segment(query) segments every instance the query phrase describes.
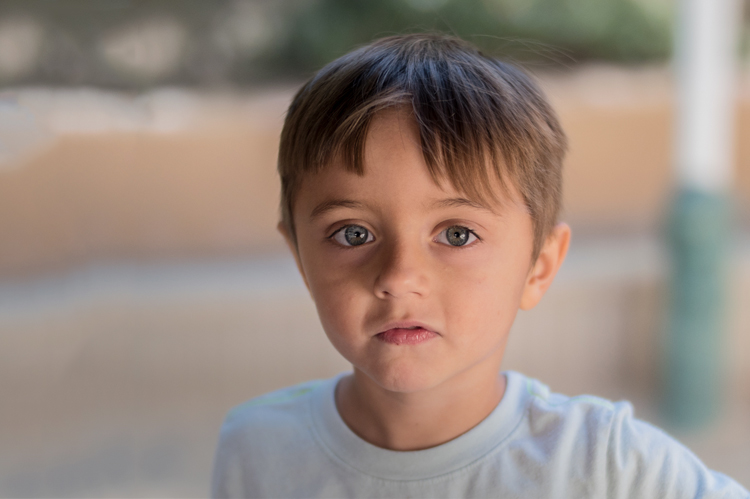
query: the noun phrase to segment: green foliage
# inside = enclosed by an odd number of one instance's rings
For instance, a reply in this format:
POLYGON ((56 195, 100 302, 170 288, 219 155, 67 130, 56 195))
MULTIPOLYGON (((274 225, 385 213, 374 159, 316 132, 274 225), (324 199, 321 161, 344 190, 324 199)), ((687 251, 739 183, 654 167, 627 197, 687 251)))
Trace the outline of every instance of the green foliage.
POLYGON ((471 40, 488 53, 524 61, 568 65, 579 61, 595 59, 627 62, 665 59, 669 56, 671 47, 671 28, 669 16, 658 16, 631 0, 357 0, 318 0, 291 14, 289 34, 274 55, 277 63, 288 68, 314 69, 357 46, 386 35, 427 30, 448 32, 471 40))
MULTIPOLYGON (((138 88, 159 84, 243 84, 286 77, 299 78, 356 47, 383 36, 412 32, 436 31, 452 33, 473 42, 489 54, 531 65, 569 65, 588 60, 631 62, 667 59, 671 48, 671 0, 22 0, 0 0, 0 21, 29 17, 45 30, 44 42, 32 69, 11 81, 15 84, 85 84, 138 88), (187 35, 179 48, 179 63, 167 73, 139 79, 114 66, 102 53, 103 42, 122 28, 137 28, 150 18, 175 22, 187 35)), ((136 60, 143 46, 131 50, 136 60)))

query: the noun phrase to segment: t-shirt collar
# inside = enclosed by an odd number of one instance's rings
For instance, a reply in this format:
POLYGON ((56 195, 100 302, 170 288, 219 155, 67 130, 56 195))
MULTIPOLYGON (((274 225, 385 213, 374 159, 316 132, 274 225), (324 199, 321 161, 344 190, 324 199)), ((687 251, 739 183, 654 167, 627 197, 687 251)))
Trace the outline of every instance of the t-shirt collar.
POLYGON ((339 415, 335 402, 335 389, 339 379, 350 373, 342 373, 318 386, 310 400, 310 407, 313 430, 317 441, 332 458, 344 467, 352 468, 367 475, 390 480, 415 480, 432 478, 460 469, 480 459, 501 445, 510 435, 521 420, 524 404, 522 399, 526 393, 524 376, 511 370, 503 373, 507 377, 506 389, 501 401, 489 415, 472 429, 454 439, 433 448, 415 451, 396 451, 384 449, 368 443, 352 432, 339 415))

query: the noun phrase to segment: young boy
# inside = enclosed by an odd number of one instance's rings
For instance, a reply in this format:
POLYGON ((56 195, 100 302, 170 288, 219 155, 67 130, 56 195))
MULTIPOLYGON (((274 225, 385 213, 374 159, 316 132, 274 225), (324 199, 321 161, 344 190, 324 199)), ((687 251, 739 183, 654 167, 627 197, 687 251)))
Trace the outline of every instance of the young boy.
POLYGON ((633 418, 631 405, 587 396, 570 398, 550 392, 543 384, 514 372, 499 373, 509 331, 518 309, 530 309, 539 302, 565 257, 570 237, 569 226, 557 222, 561 193, 561 167, 566 144, 562 128, 538 88, 520 70, 484 56, 464 41, 438 35, 406 35, 378 40, 327 65, 298 92, 290 106, 282 134, 278 166, 282 183, 282 231, 316 306, 325 332, 336 349, 353 365, 353 372, 284 389, 253 400, 230 411, 222 429, 211 488, 214 497, 523 497, 746 498, 750 494, 727 476, 708 470, 693 454, 656 428, 633 418))

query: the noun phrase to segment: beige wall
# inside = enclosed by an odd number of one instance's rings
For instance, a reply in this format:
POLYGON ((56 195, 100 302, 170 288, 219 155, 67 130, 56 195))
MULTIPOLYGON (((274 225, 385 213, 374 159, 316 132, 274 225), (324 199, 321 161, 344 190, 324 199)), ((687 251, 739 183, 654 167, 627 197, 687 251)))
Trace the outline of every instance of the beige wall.
MULTIPOLYGON (((278 183, 275 173, 276 150, 284 113, 293 88, 229 94, 209 94, 156 92, 143 97, 80 91, 20 91, 6 93, 31 109, 46 138, 38 147, 0 164, 0 278, 16 277, 93 260, 111 260, 227 257, 274 252, 283 246, 276 232, 278 183), (77 105, 64 104, 71 93, 77 105)), ((562 74, 541 76, 542 83, 559 113, 570 138, 570 154, 566 164, 565 215, 578 229, 614 231, 651 228, 658 224, 670 192, 672 88, 668 72, 661 68, 629 69, 590 67, 562 74)), ((738 110, 737 193, 747 205, 750 193, 750 85, 743 84, 738 110)))

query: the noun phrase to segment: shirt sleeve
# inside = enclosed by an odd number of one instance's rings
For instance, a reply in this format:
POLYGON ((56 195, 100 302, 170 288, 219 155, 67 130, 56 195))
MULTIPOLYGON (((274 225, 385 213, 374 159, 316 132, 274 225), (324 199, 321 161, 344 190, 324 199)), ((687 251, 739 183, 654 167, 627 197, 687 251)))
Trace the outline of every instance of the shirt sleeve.
POLYGON ((645 422, 633 418, 632 407, 629 403, 618 403, 612 418, 609 436, 606 467, 607 479, 607 497, 612 498, 641 498, 680 499, 695 498, 750 499, 750 493, 735 481, 721 473, 710 470, 687 448, 661 430, 645 422))

